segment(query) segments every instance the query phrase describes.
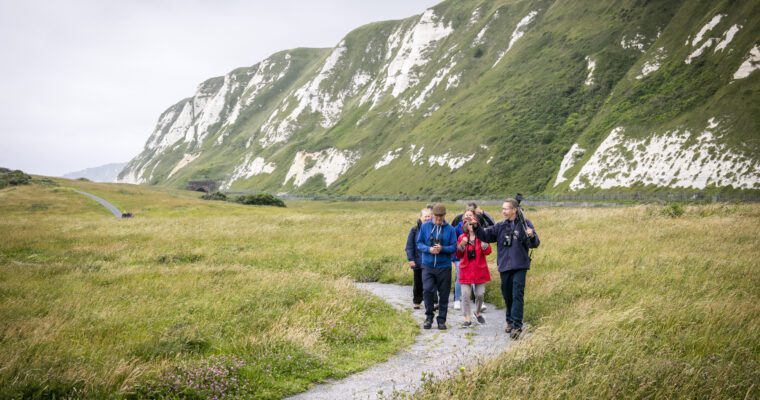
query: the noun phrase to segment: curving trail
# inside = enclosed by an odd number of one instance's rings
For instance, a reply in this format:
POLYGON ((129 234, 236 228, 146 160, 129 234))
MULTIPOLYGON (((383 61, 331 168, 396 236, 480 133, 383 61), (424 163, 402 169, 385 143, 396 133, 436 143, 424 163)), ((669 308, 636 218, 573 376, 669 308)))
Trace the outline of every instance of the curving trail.
MULTIPOLYGON (((487 311, 483 313, 487 323, 467 329, 460 327, 463 319, 461 310, 453 310, 453 301, 450 301, 447 322, 448 330, 440 331, 436 329, 426 330, 421 329, 414 344, 394 355, 385 362, 373 366, 368 369, 337 381, 316 385, 308 391, 289 398, 292 399, 374 399, 384 396, 388 396, 395 391, 405 393, 414 393, 422 384, 423 374, 439 378, 457 370, 461 367, 471 366, 482 360, 491 358, 507 350, 512 342, 504 331, 504 312, 489 304, 487 311)), ((425 318, 424 309, 414 311, 411 307, 411 287, 388 284, 372 283, 357 283, 358 287, 380 297, 397 309, 412 311, 412 315, 421 325, 425 318)))
POLYGON ((84 195, 96 201, 109 210, 116 217, 120 219, 122 218, 122 212, 116 207, 112 204, 107 201, 106 200, 92 194, 75 189, 71 189, 76 192, 84 195))

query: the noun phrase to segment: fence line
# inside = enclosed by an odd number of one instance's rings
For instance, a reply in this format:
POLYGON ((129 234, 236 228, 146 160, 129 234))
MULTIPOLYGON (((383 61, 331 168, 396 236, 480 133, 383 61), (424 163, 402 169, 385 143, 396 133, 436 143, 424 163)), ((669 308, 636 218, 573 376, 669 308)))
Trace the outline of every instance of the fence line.
MULTIPOLYGON (((677 192, 635 192, 566 193, 554 194, 525 195, 523 204, 537 206, 606 206, 635 203, 663 203, 674 202, 697 203, 715 203, 726 202, 735 203, 760 202, 760 192, 756 191, 716 192, 701 191, 677 192)), ((300 195, 280 193, 276 196, 285 200, 350 201, 414 201, 425 202, 452 201, 462 204, 472 201, 485 205, 500 205, 504 198, 485 196, 469 196, 465 198, 436 195, 300 195)), ((229 192, 228 195, 236 195, 261 193, 259 192, 229 192)))

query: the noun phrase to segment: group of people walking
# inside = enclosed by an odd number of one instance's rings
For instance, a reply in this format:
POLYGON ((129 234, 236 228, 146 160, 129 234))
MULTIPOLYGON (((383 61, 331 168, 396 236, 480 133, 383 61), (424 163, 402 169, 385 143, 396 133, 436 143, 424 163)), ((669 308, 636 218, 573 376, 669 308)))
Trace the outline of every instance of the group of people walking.
POLYGON ((497 223, 474 203, 470 203, 463 214, 455 217, 450 224, 446 219, 446 207, 438 202, 422 209, 416 225, 412 227, 407 238, 406 252, 410 267, 414 272, 413 305, 416 310, 424 303, 426 317, 423 325, 423 329, 431 329, 435 318, 439 330, 445 330, 452 283, 452 263, 456 272, 454 279, 454 308, 462 310, 464 320, 461 326, 466 328, 473 325, 473 318, 480 324, 485 324, 483 299, 485 295, 485 286, 491 279, 486 257, 492 253, 491 243, 496 243, 498 271, 501 279, 501 291, 506 304, 506 333, 516 340, 523 331, 523 309, 526 275, 530 265, 530 249, 538 247, 540 242, 532 222, 519 215, 519 202, 510 198, 504 201, 502 208, 503 221, 497 223), (474 298, 474 309, 471 299, 474 298))

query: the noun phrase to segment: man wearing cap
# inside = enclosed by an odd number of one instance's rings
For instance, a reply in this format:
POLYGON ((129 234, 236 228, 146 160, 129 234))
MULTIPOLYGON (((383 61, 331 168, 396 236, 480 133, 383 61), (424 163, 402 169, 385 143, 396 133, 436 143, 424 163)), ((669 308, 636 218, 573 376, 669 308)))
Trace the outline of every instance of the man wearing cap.
POLYGON ((426 319, 423 325, 423 329, 430 329, 433 323, 434 311, 433 305, 436 293, 438 293, 439 305, 437 321, 438 329, 445 330, 448 302, 451 286, 451 264, 452 256, 456 249, 456 233, 453 227, 444 220, 446 209, 443 204, 437 203, 432 206, 433 219, 421 225, 417 239, 417 249, 422 255, 421 261, 422 265, 423 295, 426 312, 426 319))

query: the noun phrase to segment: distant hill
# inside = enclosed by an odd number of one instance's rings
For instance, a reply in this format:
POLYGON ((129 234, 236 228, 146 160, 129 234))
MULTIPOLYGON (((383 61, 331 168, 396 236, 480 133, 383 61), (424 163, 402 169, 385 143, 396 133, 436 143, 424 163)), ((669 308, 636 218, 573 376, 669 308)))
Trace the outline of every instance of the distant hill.
POLYGON ((228 190, 261 190, 299 194, 496 196, 515 191, 531 194, 637 188, 760 189, 760 2, 756 0, 606 0, 485 0, 481 1, 447 0, 412 18, 368 24, 348 33, 333 49, 286 49, 250 67, 239 68, 201 83, 196 93, 163 111, 143 150, 120 174, 119 181, 181 187, 191 180, 217 180, 228 190))
POLYGON ((63 177, 69 179, 86 178, 92 181, 99 182, 116 182, 117 177, 127 164, 128 163, 112 163, 104 165, 64 174, 63 177))

